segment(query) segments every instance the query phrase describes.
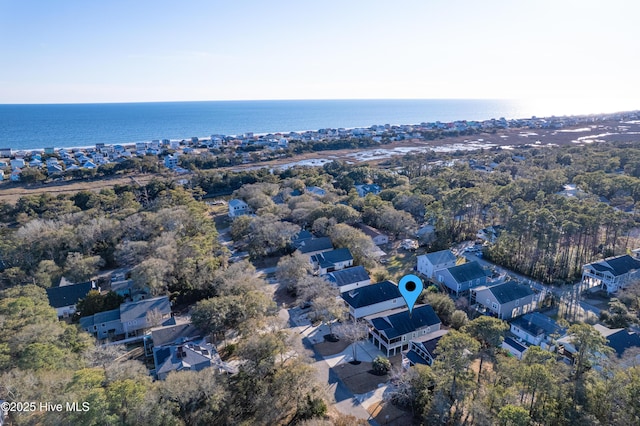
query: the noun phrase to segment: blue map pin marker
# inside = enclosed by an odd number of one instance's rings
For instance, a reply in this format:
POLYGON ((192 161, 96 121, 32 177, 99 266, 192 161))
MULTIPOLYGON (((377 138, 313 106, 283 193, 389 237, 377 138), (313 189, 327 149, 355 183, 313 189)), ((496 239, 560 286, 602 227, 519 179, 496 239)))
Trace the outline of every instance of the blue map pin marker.
POLYGON ((407 304, 409 311, 410 316, 414 306, 424 287, 422 280, 417 276, 412 274, 408 274, 403 277, 399 282, 398 287, 400 292, 404 299, 407 304))

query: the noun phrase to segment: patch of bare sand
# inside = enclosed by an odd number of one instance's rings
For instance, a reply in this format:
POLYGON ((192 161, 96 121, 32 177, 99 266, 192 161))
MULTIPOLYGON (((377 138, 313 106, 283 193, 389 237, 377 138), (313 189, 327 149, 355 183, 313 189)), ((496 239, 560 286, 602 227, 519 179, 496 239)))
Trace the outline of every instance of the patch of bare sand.
POLYGON ((421 423, 415 419, 410 412, 401 409, 395 406, 390 401, 380 401, 369 407, 368 411, 377 424, 385 425, 407 426, 418 425, 421 423))
POLYGON ((336 342, 324 341, 313 346, 316 352, 323 357, 334 355, 342 352, 349 346, 349 342, 345 340, 340 340, 336 342))
POLYGON ((369 392, 376 389, 380 383, 386 383, 389 379, 389 374, 377 375, 373 373, 371 362, 361 362, 358 364, 354 364, 348 363, 342 363, 332 368, 334 371, 353 394, 361 394, 369 392))

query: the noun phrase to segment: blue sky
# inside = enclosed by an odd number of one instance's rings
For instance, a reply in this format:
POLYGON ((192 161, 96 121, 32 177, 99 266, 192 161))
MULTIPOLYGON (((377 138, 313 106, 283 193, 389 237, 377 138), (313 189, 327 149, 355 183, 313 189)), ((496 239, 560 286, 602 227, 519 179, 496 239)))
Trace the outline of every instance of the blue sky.
POLYGON ((640 13, 638 0, 576 1, 429 0, 253 1, 186 1, 0 0, 0 103, 45 103, 258 99, 421 98, 561 98, 570 101, 640 99, 640 85, 636 84, 640 65, 640 27, 636 21, 640 13))

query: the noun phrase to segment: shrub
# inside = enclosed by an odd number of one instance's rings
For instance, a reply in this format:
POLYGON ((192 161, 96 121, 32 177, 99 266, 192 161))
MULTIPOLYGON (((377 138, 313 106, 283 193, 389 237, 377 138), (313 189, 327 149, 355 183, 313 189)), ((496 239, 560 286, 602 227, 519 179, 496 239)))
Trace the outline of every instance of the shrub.
POLYGON ((385 356, 378 355, 373 361, 373 370, 375 374, 382 375, 387 374, 390 370, 391 368, 391 364, 388 358, 384 357, 385 356))

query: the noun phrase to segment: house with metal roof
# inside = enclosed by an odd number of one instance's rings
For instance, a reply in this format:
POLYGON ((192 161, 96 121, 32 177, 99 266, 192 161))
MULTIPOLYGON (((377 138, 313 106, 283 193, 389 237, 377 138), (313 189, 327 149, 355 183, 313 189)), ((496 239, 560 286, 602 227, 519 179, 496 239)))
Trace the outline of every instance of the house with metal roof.
POLYGON ((349 267, 353 265, 353 256, 348 248, 340 248, 334 250, 326 251, 313 255, 310 258, 312 264, 321 276, 322 275, 349 267))
POLYGON ((406 303, 399 290, 397 284, 391 281, 385 281, 373 284, 346 292, 341 295, 347 306, 351 317, 357 319, 376 314, 396 308, 405 307, 406 303))
POLYGON ((59 319, 68 317, 76 313, 76 305, 80 299, 85 298, 91 289, 97 289, 95 285, 92 281, 87 282, 75 284, 71 284, 55 287, 47 288, 46 291, 49 303, 56 311, 59 319))
POLYGON ((538 301, 538 295, 527 286, 514 281, 507 281, 507 282, 486 286, 485 285, 471 289, 471 303, 477 305, 477 309, 495 316, 501 319, 508 319, 516 317, 532 311, 536 308, 538 301))
POLYGON ((353 267, 347 268, 341 270, 330 272, 323 277, 338 288, 341 293, 348 292, 371 284, 371 280, 368 273, 363 266, 357 266, 353 267))
POLYGON ((628 255, 613 257, 587 264, 583 266, 582 280, 589 288, 599 286, 609 293, 613 293, 620 289, 624 289, 630 282, 640 279, 640 260, 628 255))
POLYGON ((435 252, 429 253, 417 257, 417 271, 419 272, 428 278, 435 278, 435 271, 455 266, 457 259, 455 255, 449 250, 443 250, 435 252))
POLYGON ((439 270, 435 272, 436 276, 436 280, 445 285, 449 290, 457 295, 470 289, 487 283, 487 274, 477 261, 473 261, 439 270))
POLYGON ((392 356, 409 349, 409 345, 410 341, 433 332, 440 330, 441 322, 434 310, 430 305, 415 306, 411 314, 405 309, 398 312, 389 314, 383 313, 379 316, 369 317, 366 319, 370 326, 370 330, 369 337, 376 346, 388 356, 392 356))
POLYGON ((407 351, 402 351, 402 366, 406 369, 417 364, 431 366, 435 358, 435 350, 439 341, 449 331, 441 328, 440 330, 427 334, 411 340, 407 351))

